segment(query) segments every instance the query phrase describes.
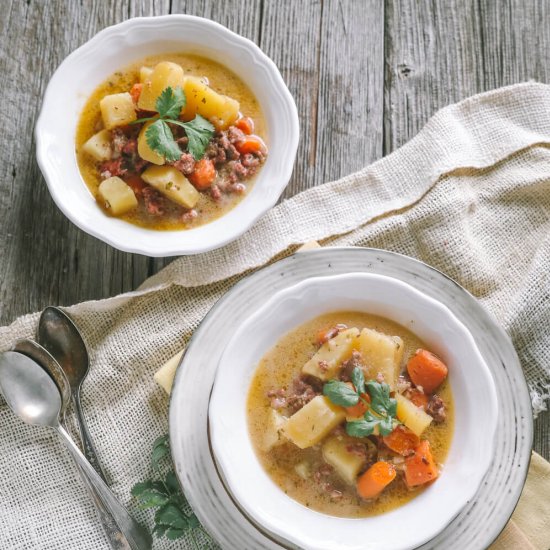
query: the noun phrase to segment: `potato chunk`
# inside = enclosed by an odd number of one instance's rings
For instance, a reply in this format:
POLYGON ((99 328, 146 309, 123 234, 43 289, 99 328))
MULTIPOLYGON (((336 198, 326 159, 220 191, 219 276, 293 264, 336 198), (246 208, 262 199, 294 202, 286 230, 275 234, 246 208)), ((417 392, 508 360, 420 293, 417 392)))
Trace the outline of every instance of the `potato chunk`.
POLYGON ((185 120, 191 120, 197 113, 210 121, 219 130, 225 130, 238 118, 239 114, 240 106, 239 102, 227 96, 219 94, 197 77, 186 77, 184 85, 184 90, 186 95, 187 103, 184 112, 184 116, 185 120))
POLYGON ((147 79, 143 83, 143 87, 138 102, 139 109, 150 111, 156 111, 156 101, 160 94, 168 87, 174 88, 179 87, 183 88, 184 76, 183 70, 180 65, 170 62, 161 62, 156 65, 147 79))
POLYGON ((365 464, 367 458, 351 452, 348 449, 351 443, 348 438, 331 437, 323 444, 322 451, 324 460, 333 467, 338 475, 347 483, 351 485, 355 484, 358 473, 365 464))
POLYGON ((368 328, 364 328, 361 332, 359 340, 359 350, 368 369, 368 378, 375 379, 378 373, 383 374, 385 381, 393 391, 399 373, 399 369, 401 361, 403 355, 404 347, 402 339, 396 336, 390 336, 368 328))
POLYGON ((108 130, 104 129, 94 135, 83 144, 82 149, 85 152, 96 160, 101 161, 110 160, 112 156, 112 151, 110 134, 108 130))
POLYGON ((332 430, 345 419, 345 413, 344 409, 331 403, 327 397, 323 396, 317 396, 288 419, 283 429, 285 434, 294 444, 303 449, 314 445, 323 439, 332 430))
POLYGON ((106 208, 114 215, 120 215, 136 207, 138 202, 132 189, 120 178, 115 176, 105 180, 98 186, 98 192, 99 196, 104 203, 106 208))
POLYGON ((137 147, 139 156, 143 159, 156 165, 161 165, 165 164, 165 158, 161 155, 156 152, 151 148, 147 142, 146 136, 146 132, 149 127, 154 121, 149 121, 143 125, 138 136, 138 143, 137 147))
POLYGON ((302 369, 302 373, 317 377, 324 381, 334 378, 337 374, 341 367, 341 363, 350 357, 359 334, 359 330, 354 327, 340 332, 333 338, 324 343, 311 359, 306 363, 302 369))
POLYGON ((200 194, 186 178, 182 173, 172 166, 149 166, 142 175, 142 179, 162 193, 169 199, 178 204, 186 208, 193 208, 199 200, 200 194))
POLYGON ((431 423, 433 419, 423 409, 418 407, 411 401, 402 395, 397 393, 396 392, 395 397, 397 401, 397 418, 409 429, 419 437, 431 423))
POLYGON ((288 419, 288 418, 282 415, 274 409, 270 409, 263 441, 263 445, 262 447, 265 452, 269 451, 274 447, 285 441, 286 437, 284 436, 283 429, 288 419))
POLYGON ((114 94, 105 96, 100 102, 100 108, 104 125, 106 129, 111 129, 120 126, 125 126, 137 119, 135 108, 131 95, 125 91, 124 93, 114 94))
POLYGON ((150 79, 151 74, 153 73, 153 69, 149 67, 143 66, 142 66, 139 71, 139 78, 141 83, 143 83, 147 80, 150 79))

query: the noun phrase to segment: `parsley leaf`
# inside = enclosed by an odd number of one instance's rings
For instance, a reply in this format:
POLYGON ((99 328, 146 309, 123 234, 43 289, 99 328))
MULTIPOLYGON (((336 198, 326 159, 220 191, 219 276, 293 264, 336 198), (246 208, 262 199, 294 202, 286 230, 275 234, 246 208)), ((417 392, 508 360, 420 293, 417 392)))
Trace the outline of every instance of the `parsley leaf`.
POLYGON ((388 414, 388 409, 392 408, 392 401, 396 403, 395 399, 390 398, 390 386, 384 382, 380 383, 374 380, 370 380, 366 382, 366 387, 371 398, 371 407, 377 414, 384 415, 388 414))
POLYGON ((365 418, 357 421, 351 421, 346 423, 346 433, 351 436, 360 438, 365 437, 372 435, 377 424, 377 421, 369 420, 365 418))
POLYGON ((359 367, 355 367, 352 372, 351 376, 351 380, 356 390, 356 392, 360 395, 365 392, 365 381, 363 369, 359 367))
POLYGON ((168 436, 161 436, 154 441, 151 462, 157 478, 135 484, 131 491, 132 495, 137 499, 139 508, 144 509, 157 508, 154 518, 155 525, 152 532, 159 538, 164 536, 170 540, 174 540, 188 534, 196 550, 200 550, 204 545, 200 546, 195 537, 195 531, 201 531, 203 539, 210 540, 209 536, 203 528, 195 515, 192 511, 180 487, 175 473, 169 468, 170 460, 170 450, 168 436))
POLYGON ((160 118, 177 119, 179 116, 182 109, 186 104, 186 97, 182 88, 178 86, 174 89, 167 87, 162 92, 156 100, 156 108, 160 118))
POLYGON ((181 158, 182 152, 178 145, 175 141, 171 130, 166 121, 162 119, 158 119, 148 127, 145 134, 147 143, 149 147, 162 156, 168 161, 176 161, 181 158))
POLYGON ((177 121, 170 121, 184 128, 189 141, 188 142, 188 149, 194 158, 196 160, 200 160, 203 156, 210 140, 214 132, 214 127, 208 120, 197 114, 193 120, 184 123, 177 121))
POLYGON ((330 399, 331 403, 345 407, 355 406, 359 400, 359 396, 356 391, 344 382, 337 380, 331 380, 323 386, 323 394, 330 399))
POLYGON ((170 162, 178 161, 181 157, 182 151, 176 142, 169 124, 178 125, 184 129, 188 140, 188 150, 195 160, 200 160, 204 155, 207 147, 215 131, 214 127, 208 120, 197 114, 191 121, 183 122, 178 119, 182 109, 186 104, 186 97, 182 87, 166 87, 157 99, 155 105, 158 112, 158 117, 148 117, 135 120, 131 124, 143 123, 149 121, 154 121, 146 130, 146 141, 150 148, 170 162))

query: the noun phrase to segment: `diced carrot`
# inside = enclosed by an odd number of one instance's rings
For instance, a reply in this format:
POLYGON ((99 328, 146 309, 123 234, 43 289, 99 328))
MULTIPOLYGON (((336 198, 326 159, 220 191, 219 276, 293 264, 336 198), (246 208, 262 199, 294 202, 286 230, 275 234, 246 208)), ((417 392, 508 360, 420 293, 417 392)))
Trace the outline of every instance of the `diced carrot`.
POLYGON ((357 485, 358 494, 365 499, 372 499, 378 496, 383 491, 385 487, 395 479, 396 473, 394 466, 386 461, 378 461, 358 478, 357 485))
POLYGON ((430 449, 430 445, 427 440, 423 440, 417 447, 413 455, 405 459, 404 472, 405 470, 405 480, 408 487, 415 487, 433 481, 438 477, 439 473, 435 463, 430 449))
POLYGON ((188 177, 191 183, 199 190, 206 190, 211 186, 216 177, 216 171, 213 162, 209 159, 203 158, 196 163, 194 170, 188 177))
POLYGON ((420 442, 419 437, 406 427, 399 424, 389 435, 383 437, 383 440, 386 446, 393 451, 403 456, 409 456, 414 453, 420 442))
POLYGON ((348 327, 343 324, 338 324, 318 331, 316 340, 318 344, 321 345, 338 335, 340 331, 346 330, 348 327))
POLYGON ((425 410, 427 406, 428 402, 428 397, 426 394, 415 388, 413 388, 407 392, 406 396, 412 401, 414 405, 425 410))
POLYGON ((262 139, 255 135, 247 135, 244 139, 239 141, 235 143, 235 146, 240 153, 243 154, 259 152, 265 153, 267 150, 266 146, 262 139))
POLYGON ((356 418, 363 416, 368 409, 368 404, 364 401, 370 402, 370 396, 364 392, 361 396, 362 400, 360 399, 356 405, 348 407, 345 407, 346 412, 346 416, 356 418))
POLYGON ((414 356, 409 359, 407 366, 408 373, 413 383, 417 386, 422 386, 424 392, 430 394, 446 379, 448 372, 447 366, 436 356, 432 353, 423 349, 419 349, 414 356))
POLYGON ((142 91, 143 85, 142 83, 137 83, 132 86, 132 87, 130 91, 130 94, 134 103, 137 104, 138 101, 142 91))
POLYGON ((253 120, 249 117, 241 117, 235 122, 235 126, 241 130, 244 133, 248 135, 252 134, 254 130, 254 125, 253 120))

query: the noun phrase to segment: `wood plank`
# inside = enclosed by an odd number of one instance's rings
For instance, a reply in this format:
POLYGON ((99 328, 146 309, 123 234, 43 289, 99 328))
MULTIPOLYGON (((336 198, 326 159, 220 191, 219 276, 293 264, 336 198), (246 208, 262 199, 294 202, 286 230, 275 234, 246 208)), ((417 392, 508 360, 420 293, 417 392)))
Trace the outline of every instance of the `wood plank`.
POLYGON ((382 156, 383 135, 384 13, 383 2, 376 0, 355 0, 346 2, 338 1, 324 2, 321 21, 321 36, 319 62, 319 88, 318 109, 315 132, 317 147, 311 149, 307 159, 309 168, 315 175, 314 185, 337 179, 360 169, 382 156))
POLYGON ((319 182, 316 176, 315 161, 317 154, 317 137, 318 99, 321 76, 320 69, 321 26, 323 3, 318 0, 306 0, 299 2, 288 0, 265 0, 264 5, 261 32, 260 47, 277 65, 297 104, 300 126, 300 141, 292 179, 283 197, 289 197, 304 189, 311 187, 319 182))
POLYGON ((447 2, 387 0, 386 4, 385 27, 385 57, 386 61, 385 88, 384 153, 388 154, 412 138, 438 109, 476 93, 531 79, 548 82, 550 78, 550 29, 548 22, 550 4, 543 0, 513 0, 470 2, 451 0, 447 2))

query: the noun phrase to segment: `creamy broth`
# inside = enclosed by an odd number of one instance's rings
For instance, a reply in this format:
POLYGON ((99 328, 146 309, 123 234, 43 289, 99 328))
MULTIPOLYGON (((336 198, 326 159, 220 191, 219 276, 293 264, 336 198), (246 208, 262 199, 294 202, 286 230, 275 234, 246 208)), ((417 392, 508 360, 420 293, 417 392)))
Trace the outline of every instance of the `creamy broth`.
MULTIPOLYGON (((344 311, 327 314, 310 321, 286 334, 276 344, 262 359, 252 379, 247 402, 247 415, 250 436, 259 460, 273 481, 289 496, 309 508, 329 515, 351 518, 367 517, 387 512, 404 504, 422 492, 423 488, 409 490, 399 475, 375 501, 363 501, 357 495, 355 489, 337 478, 331 479, 335 487, 344 494, 340 501, 334 503, 326 493, 320 491, 313 478, 303 479, 295 470, 295 466, 306 463, 312 464, 312 471, 323 463, 319 445, 304 449, 299 448, 290 442, 283 443, 267 452, 262 451, 262 442, 271 409, 267 393, 271 388, 288 387, 299 374, 303 366, 319 348, 314 339, 319 330, 342 323, 349 327, 370 328, 389 335, 402 337, 404 344, 402 368, 417 349, 426 347, 422 341, 407 329, 386 319, 364 313, 344 311)), ((421 437, 430 441, 434 459, 439 466, 444 463, 450 446, 453 430, 454 409, 451 390, 447 380, 436 392, 446 403, 447 419, 441 424, 432 423, 421 437)))
MULTIPOLYGON (((129 91, 135 83, 139 83, 139 71, 141 66, 152 67, 163 60, 180 64, 185 73, 194 76, 206 77, 213 89, 238 101, 242 113, 253 120, 255 128, 254 132, 266 141, 266 125, 259 104, 247 85, 234 74, 231 70, 212 60, 195 55, 179 53, 173 53, 147 57, 113 74, 95 90, 87 101, 80 116, 76 134, 76 156, 81 175, 94 198, 98 199, 98 187, 102 180, 97 167, 97 162, 82 150, 82 146, 90 137, 103 128, 102 119, 99 104, 100 100, 107 95, 129 91)), ((246 192, 242 194, 223 195, 219 201, 214 201, 209 195, 202 193, 195 209, 199 215, 193 220, 182 221, 170 216, 150 216, 141 202, 136 209, 117 217, 136 225, 157 230, 166 230, 187 229, 209 223, 233 209, 252 189, 256 175, 246 183, 246 192)), ((99 199, 98 204, 108 216, 108 211, 99 199)))

